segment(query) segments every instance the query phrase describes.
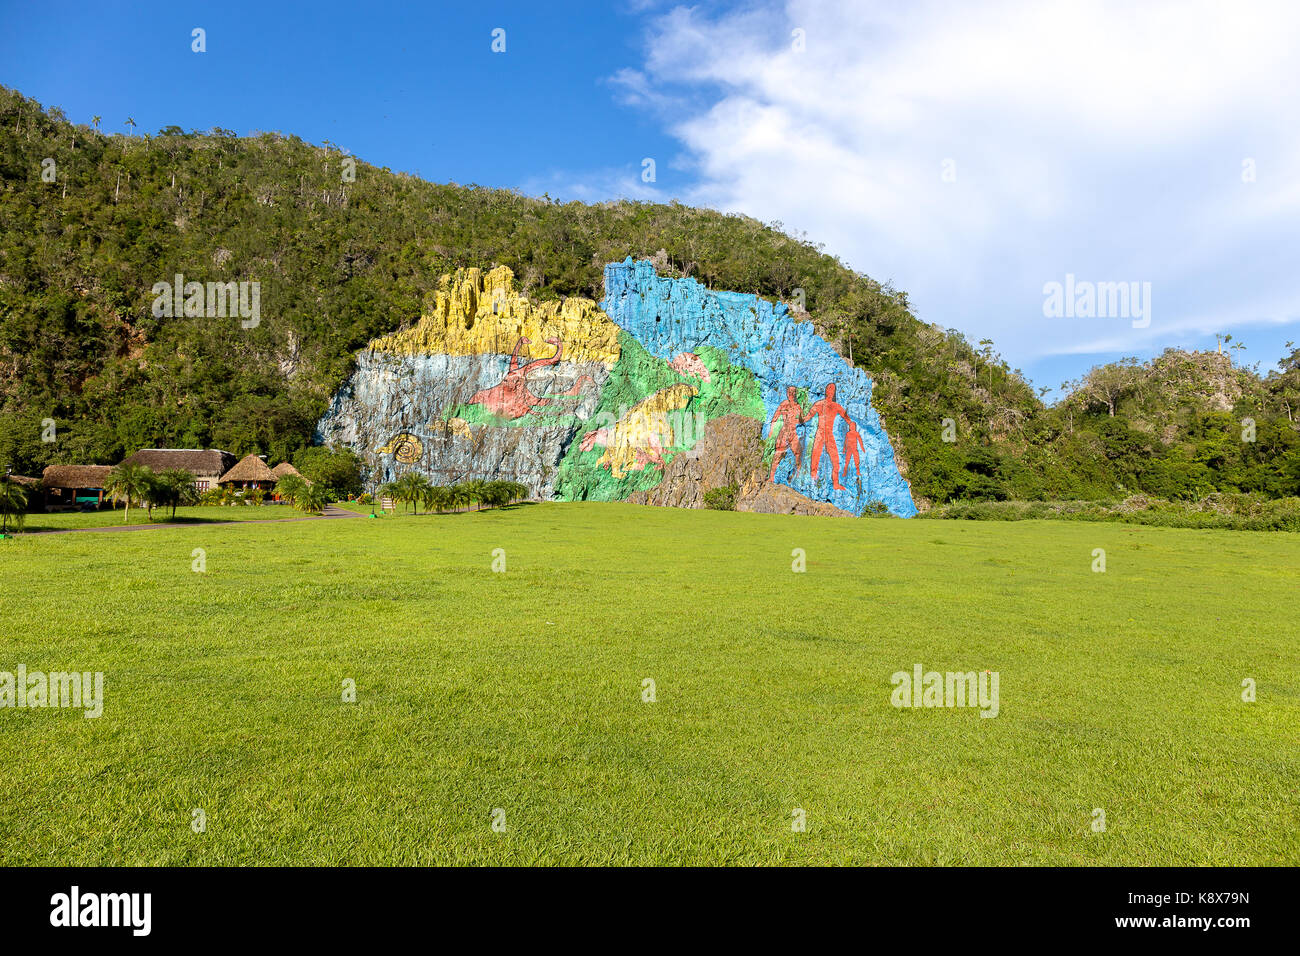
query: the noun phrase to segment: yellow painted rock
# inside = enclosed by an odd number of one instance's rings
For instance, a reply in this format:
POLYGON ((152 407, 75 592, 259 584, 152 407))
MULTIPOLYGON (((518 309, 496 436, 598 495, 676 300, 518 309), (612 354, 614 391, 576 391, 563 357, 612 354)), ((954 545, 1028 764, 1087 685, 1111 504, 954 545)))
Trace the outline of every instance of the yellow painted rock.
POLYGON ((563 345, 563 359, 574 363, 599 362, 612 366, 619 359, 618 326, 590 299, 576 297, 536 304, 513 289, 513 271, 501 265, 484 275, 476 268, 458 270, 455 276, 443 275, 432 311, 412 327, 371 341, 370 347, 373 351, 405 355, 432 354, 463 355, 494 354, 510 355, 521 338, 529 339, 520 354, 523 361, 555 355, 555 348, 546 341, 557 338, 563 345))
POLYGON ((462 438, 473 439, 473 434, 470 424, 464 419, 457 417, 448 419, 434 419, 430 424, 430 430, 435 432, 446 430, 462 438))
POLYGON ((584 448, 589 450, 598 442, 604 442, 605 449, 596 465, 607 467, 614 478, 622 479, 628 471, 642 469, 652 463, 663 464, 663 453, 673 444, 673 428, 668 413, 685 408, 698 393, 698 388, 684 384, 677 384, 664 389, 636 404, 612 427, 599 429, 584 438, 584 448))

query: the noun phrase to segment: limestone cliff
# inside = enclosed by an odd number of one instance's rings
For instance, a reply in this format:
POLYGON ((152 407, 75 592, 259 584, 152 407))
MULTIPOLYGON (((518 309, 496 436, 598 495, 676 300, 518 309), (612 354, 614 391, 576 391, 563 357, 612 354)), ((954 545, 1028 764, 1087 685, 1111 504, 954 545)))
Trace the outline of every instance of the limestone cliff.
POLYGON ((749 512, 849 516, 846 512, 830 504, 811 500, 788 487, 767 480, 770 464, 765 461, 765 444, 761 435, 762 422, 740 415, 728 415, 708 422, 705 434, 690 454, 679 455, 664 469, 663 480, 653 489, 633 493, 628 499, 631 503, 703 509, 705 492, 734 485, 737 489, 736 510, 749 512))
POLYGON ((738 506, 747 510, 857 514, 868 501, 883 500, 896 515, 911 516, 916 510, 871 400, 871 380, 844 360, 805 323, 795 323, 784 309, 753 296, 708 290, 692 280, 659 277, 650 263, 629 260, 606 267, 606 296, 601 304, 581 298, 535 304, 514 290, 510 269, 464 270, 443 279, 431 310, 412 327, 377 339, 358 356, 358 367, 317 427, 319 441, 348 443, 365 458, 373 485, 394 478, 408 468, 419 469, 441 485, 471 478, 504 478, 522 482, 539 498, 626 500, 700 508, 706 489, 735 482, 741 490, 738 506))
POLYGON ((817 335, 810 322, 794 322, 784 304, 773 304, 751 294, 709 290, 693 279, 659 277, 651 263, 627 261, 606 266, 604 310, 615 323, 632 334, 651 355, 667 358, 708 348, 717 350, 731 365, 747 369, 756 376, 764 405, 765 431, 772 447, 773 479, 813 500, 825 501, 857 514, 868 501, 883 501, 895 515, 910 517, 916 513, 910 490, 899 471, 891 443, 871 402, 872 381, 863 371, 849 366, 832 346, 817 335))

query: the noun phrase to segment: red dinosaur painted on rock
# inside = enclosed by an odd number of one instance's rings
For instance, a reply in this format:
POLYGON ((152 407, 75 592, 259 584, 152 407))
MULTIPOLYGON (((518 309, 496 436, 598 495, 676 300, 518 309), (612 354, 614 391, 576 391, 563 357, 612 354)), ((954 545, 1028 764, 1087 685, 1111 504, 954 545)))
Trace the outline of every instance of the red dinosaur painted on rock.
POLYGON ((552 404, 556 398, 577 397, 585 384, 595 384, 589 375, 582 375, 570 390, 551 396, 539 396, 529 390, 525 376, 540 368, 556 365, 561 361, 563 349, 561 341, 555 338, 546 339, 557 350, 553 356, 520 365, 520 354, 524 344, 531 344, 529 338, 521 337, 518 341, 511 357, 507 373, 496 386, 476 392, 470 399, 470 403, 482 405, 493 414, 511 420, 524 416, 535 408, 552 404))

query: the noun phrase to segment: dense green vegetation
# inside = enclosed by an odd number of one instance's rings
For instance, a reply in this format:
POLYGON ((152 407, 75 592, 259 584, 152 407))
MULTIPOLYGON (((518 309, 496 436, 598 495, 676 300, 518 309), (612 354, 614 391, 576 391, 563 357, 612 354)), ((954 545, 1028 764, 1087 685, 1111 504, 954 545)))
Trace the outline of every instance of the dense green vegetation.
POLYGON ((449 486, 434 485, 423 473, 410 471, 397 480, 381 486, 379 493, 414 509, 418 516, 421 504, 429 511, 443 512, 473 505, 480 507, 504 507, 528 497, 528 488, 521 483, 503 480, 489 481, 478 479, 455 483, 449 486))
POLYGON ((342 447, 313 446, 302 449, 295 454, 293 463, 307 481, 321 488, 330 499, 350 499, 362 493, 362 460, 351 448, 342 447))
POLYGON ((812 322, 877 382, 876 401, 919 499, 1099 499, 1138 491, 1173 499, 1240 491, 1272 496, 1300 494, 1300 349, 1266 379, 1220 355, 1171 352, 1144 367, 1131 362, 1100 367, 1072 386, 1069 398, 1053 408, 983 340, 977 346, 913 317, 905 294, 851 271, 819 247, 748 218, 681 206, 626 202, 586 205, 525 197, 511 191, 426 182, 355 161, 331 147, 272 132, 240 139, 223 129, 200 135, 171 126, 153 135, 106 135, 0 87, 0 465, 28 475, 51 463, 113 463, 142 447, 209 447, 298 461, 328 400, 369 338, 413 322, 442 274, 461 266, 509 265, 532 297, 602 296, 602 265, 629 255, 654 258, 665 272, 692 275, 711 286, 790 300, 802 289, 812 322), (245 329, 239 318, 155 318, 152 287, 179 274, 190 282, 260 281, 260 324, 245 329), (55 421, 57 441, 41 441, 49 418, 55 421), (1242 440, 1245 418, 1255 420, 1254 440, 1242 440), (54 181, 43 180, 45 159, 54 161, 54 181), (944 441, 944 419, 952 419, 951 441, 944 441))
POLYGON ((174 528, 165 531, 20 537, 0 543, 0 579, 21 581, 22 599, 6 607, 5 669, 103 671, 105 706, 96 720, 68 710, 0 711, 9 759, 0 764, 0 864, 818 864, 1295 865, 1299 863, 1300 671, 1293 621, 1278 601, 1300 585, 1295 536, 1043 521, 1011 523, 843 520, 576 502, 452 514, 174 528), (920 663, 927 669, 1000 673, 999 716, 984 720, 975 709, 895 709, 890 676, 920 663), (805 549, 806 572, 793 573, 791 549, 805 549), (794 809, 806 811, 806 833, 791 830, 794 809), (204 549, 207 573, 193 572, 193 549, 204 549), (1098 547, 1108 556, 1105 574, 1092 571, 1098 547), (1105 810, 1106 831, 1093 832, 1094 809, 1105 810), (194 809, 205 810, 205 832, 192 830, 194 809), (1244 679, 1255 681, 1256 701, 1242 700, 1244 679), (492 830, 495 809, 504 809, 505 832, 492 830))
POLYGON ((925 513, 924 518, 1000 521, 1013 521, 1043 518, 1086 521, 1115 521, 1167 527, 1260 531, 1300 531, 1300 497, 1271 499, 1251 494, 1216 494, 1194 500, 1165 500, 1137 494, 1121 500, 1089 501, 959 501, 938 506, 925 513))

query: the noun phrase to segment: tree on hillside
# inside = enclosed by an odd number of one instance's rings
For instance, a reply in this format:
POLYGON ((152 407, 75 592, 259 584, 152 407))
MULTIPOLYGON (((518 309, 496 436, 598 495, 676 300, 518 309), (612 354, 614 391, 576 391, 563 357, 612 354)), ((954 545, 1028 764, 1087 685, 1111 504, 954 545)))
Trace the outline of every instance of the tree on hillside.
POLYGON ((1079 383, 1078 394, 1088 401, 1100 403, 1105 406, 1110 417, 1114 417, 1119 401, 1129 392, 1135 388, 1139 380, 1138 361, 1135 357, 1128 357, 1107 365, 1095 366, 1079 383))
MULTIPOLYGON (((992 376, 993 348, 993 340, 988 338, 984 338, 979 341, 980 350, 979 354, 984 358, 989 370, 990 377, 989 382, 990 388, 992 388, 993 382, 992 376)), ((976 378, 978 381, 978 362, 976 368, 976 378)))
POLYGON ((1284 411, 1288 422, 1294 424, 1300 411, 1300 349, 1293 341, 1287 341, 1284 346, 1290 353, 1279 362, 1280 370, 1270 375, 1268 382, 1269 391, 1273 398, 1284 411))

